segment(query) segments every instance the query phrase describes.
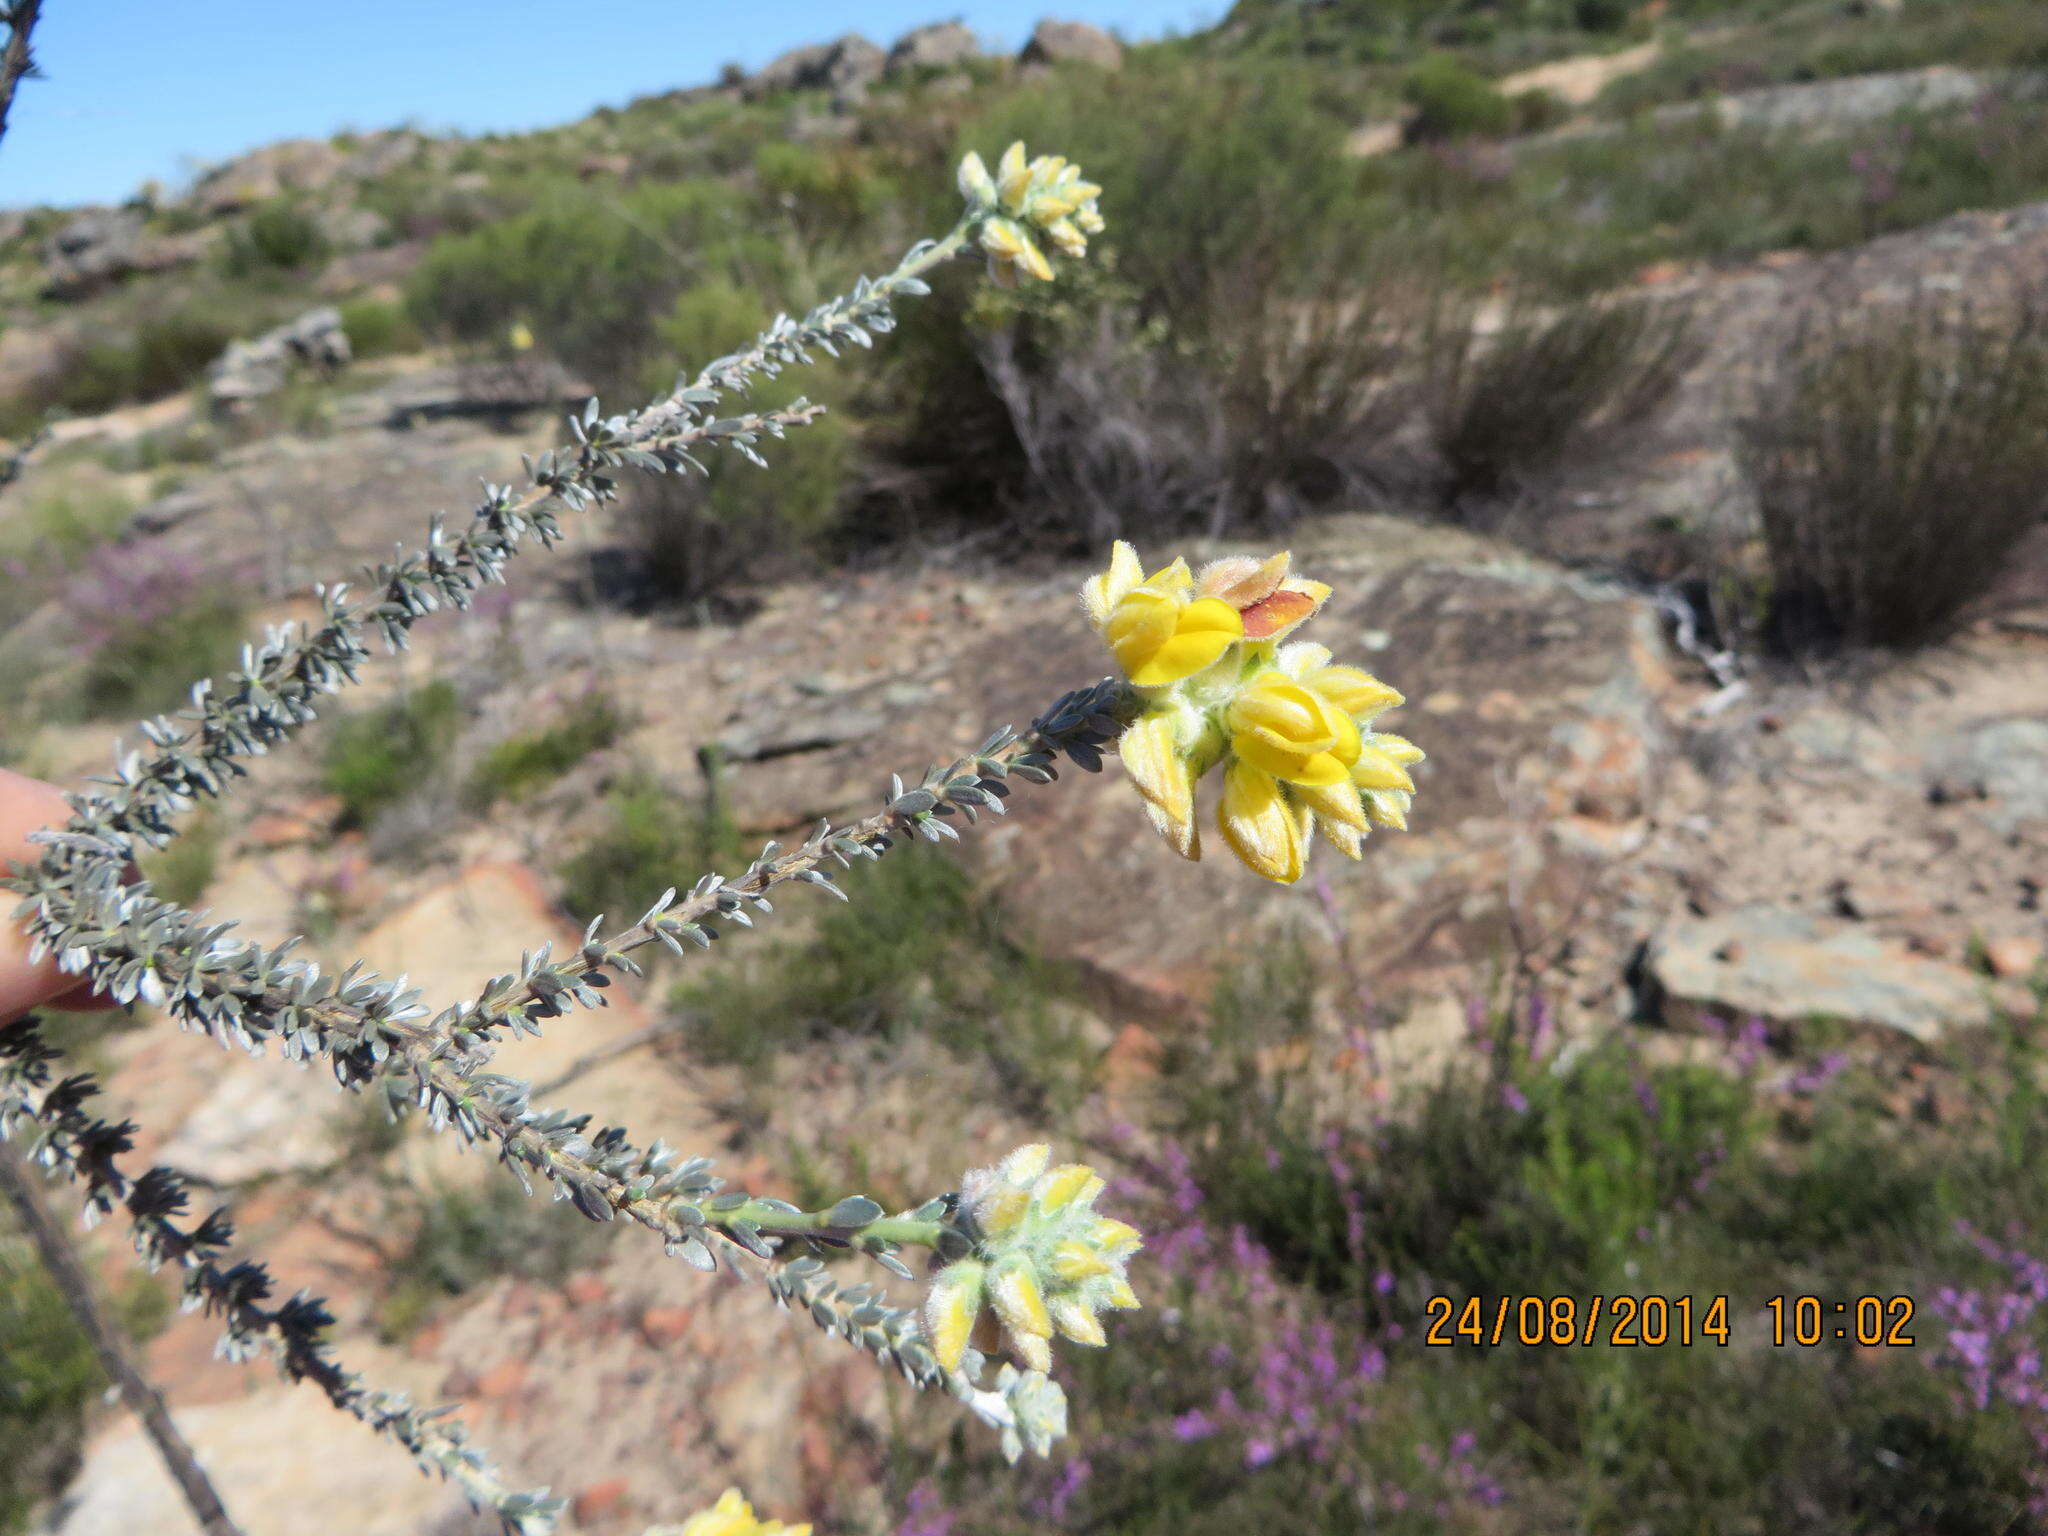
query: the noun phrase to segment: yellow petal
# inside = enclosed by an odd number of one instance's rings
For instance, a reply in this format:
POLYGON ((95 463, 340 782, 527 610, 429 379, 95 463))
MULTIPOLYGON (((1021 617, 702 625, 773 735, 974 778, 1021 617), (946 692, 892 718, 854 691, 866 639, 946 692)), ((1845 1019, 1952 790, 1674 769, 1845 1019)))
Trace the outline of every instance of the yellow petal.
POLYGON ((979 242, 985 251, 1002 259, 1016 261, 1029 240, 1022 228, 1012 221, 1004 218, 989 218, 981 224, 979 242))
POLYGON ((995 188, 984 162, 977 152, 970 151, 963 159, 958 169, 957 184, 961 195, 970 201, 986 201, 995 197, 995 188))
POLYGON ((1161 712, 1143 717, 1126 730, 1118 742, 1118 752, 1136 788, 1176 823, 1190 821, 1193 813, 1194 782, 1187 762, 1177 751, 1177 734, 1172 714, 1161 712))
POLYGON ((1199 829, 1192 817, 1176 822, 1151 801, 1145 801, 1144 809, 1153 826, 1181 857, 1192 862, 1199 861, 1201 856, 1199 829))
POLYGON ((1369 819, 1376 824, 1399 830, 1406 830, 1407 824, 1406 812, 1412 799, 1408 793, 1397 790, 1365 791, 1361 796, 1369 819))
POLYGON ((1074 1297, 1058 1297, 1050 1305, 1052 1317, 1061 1334, 1079 1344, 1094 1347, 1103 1347, 1107 1342, 1106 1336, 1093 1311, 1074 1297))
POLYGON ((1047 1373, 1051 1371, 1052 1361, 1048 1335, 1020 1334, 1011 1329, 1006 1335, 1012 1351, 1027 1369, 1047 1373))
POLYGON ((1298 681, 1305 680, 1331 663, 1332 655, 1328 648, 1312 641, 1292 642, 1276 649, 1274 659, 1279 670, 1298 681))
POLYGON ((745 1536, 757 1528, 752 1509, 735 1487, 727 1490, 710 1509, 699 1512, 684 1523, 678 1536, 745 1536))
POLYGON ((1357 786, 1348 778, 1340 783, 1328 785, 1295 785, 1293 792, 1295 799, 1326 822, 1339 824, 1362 832, 1370 828, 1357 786))
POLYGON ((1042 1211, 1055 1212, 1077 1203, 1085 1204, 1101 1192, 1105 1183, 1090 1166, 1082 1164, 1068 1164, 1054 1169, 1036 1181, 1031 1188, 1032 1199, 1042 1211))
POLYGON ((1133 592, 1117 607, 1107 631, 1111 646, 1132 682, 1142 687, 1166 686, 1208 668, 1242 635, 1242 626, 1236 611, 1216 599, 1200 599, 1182 606, 1178 599, 1156 592, 1157 576, 1133 592), (1169 618, 1172 630, 1161 634, 1169 618))
POLYGON ((1137 672, 1148 664, 1176 633, 1180 618, 1180 605, 1176 599, 1145 585, 1128 592, 1110 611, 1103 633, 1120 666, 1135 680, 1137 672))
POLYGON ((991 1236, 1000 1236, 1014 1230, 1028 1211, 1030 1202, 1028 1192, 1019 1188, 1011 1187, 999 1190, 977 1206, 975 1214, 980 1227, 991 1236))
POLYGON ((1142 1235, 1135 1227, 1110 1217, 1097 1217, 1088 1235, 1100 1250, 1113 1255, 1135 1253, 1142 1245, 1142 1235))
POLYGON ((1065 216, 1053 219, 1043 226, 1046 235, 1063 254, 1076 259, 1084 257, 1087 249, 1085 235, 1065 216))
POLYGON ((1404 701, 1402 694, 1358 667, 1329 665, 1306 675, 1303 680, 1351 716, 1368 718, 1398 706, 1404 701))
POLYGON ((1258 730, 1238 733, 1231 738, 1231 749, 1236 758, 1256 770, 1291 784, 1315 787, 1349 783, 1351 768, 1330 751, 1302 751, 1280 741, 1273 733, 1258 730))
POLYGON ((1167 686, 1203 671, 1215 663, 1236 639, 1236 635, 1212 631, 1177 634, 1158 649, 1147 662, 1129 672, 1132 683, 1142 687, 1167 686))
POLYGON ((1317 820, 1318 829, 1347 857, 1354 860, 1361 859, 1364 839, 1367 834, 1358 829, 1327 817, 1318 815, 1317 820))
POLYGON ((998 1171, 1006 1182, 1022 1185, 1029 1183, 1043 1173, 1050 1164, 1051 1147, 1044 1143, 1033 1143, 1017 1147, 998 1164, 998 1171))
POLYGON ((1084 608, 1092 624, 1099 630, 1106 624, 1110 613, 1126 594, 1142 582, 1142 569, 1135 551, 1127 541, 1117 540, 1113 545, 1108 570, 1088 579, 1083 587, 1082 598, 1084 608))
POLYGON ((1105 1290, 1106 1304, 1114 1310, 1132 1310, 1141 1308, 1141 1302, 1127 1279, 1119 1277, 1105 1290))
POLYGON ((1425 755, 1422 750, 1402 737, 1375 733, 1368 744, 1383 755, 1404 766, 1424 760, 1425 755))
POLYGON ((984 1276, 983 1266, 974 1260, 960 1260, 944 1269, 933 1279, 923 1309, 924 1330, 935 1357, 942 1368, 949 1372, 959 1370, 982 1300, 984 1276))
POLYGON ((1184 557, 1177 557, 1172 563, 1147 578, 1145 585, 1175 595, 1186 595, 1193 587, 1193 577, 1184 557))
POLYGON ((1226 771, 1224 792, 1219 811, 1219 825, 1227 842, 1240 859, 1258 874, 1279 883, 1292 883, 1302 874, 1302 852, 1299 822, 1272 775, 1248 762, 1233 761, 1226 771))
POLYGON ((1028 1259, 1021 1254, 1015 1254, 997 1266, 991 1275, 988 1287, 991 1303, 1010 1335, 1049 1337, 1053 1326, 1041 1291, 1028 1259))
POLYGON ((1029 185, 1029 168, 1027 164, 1025 147, 1021 140, 1011 144, 1002 156, 996 173, 1000 195, 1004 204, 1015 210, 1029 185))
POLYGON ((1054 269, 1036 243, 1027 237, 1020 241, 1020 248, 1014 258, 1022 271, 1041 282, 1052 282, 1055 276, 1054 269))
POLYGON ((1362 789, 1414 791, 1414 784, 1407 771, 1387 755, 1375 749, 1365 748, 1360 753, 1350 772, 1351 781, 1362 789))
POLYGON ((1057 1278, 1070 1282, 1077 1282, 1110 1272, 1110 1264, 1086 1244, 1071 1240, 1060 1243, 1055 1249, 1049 1261, 1049 1268, 1057 1278))

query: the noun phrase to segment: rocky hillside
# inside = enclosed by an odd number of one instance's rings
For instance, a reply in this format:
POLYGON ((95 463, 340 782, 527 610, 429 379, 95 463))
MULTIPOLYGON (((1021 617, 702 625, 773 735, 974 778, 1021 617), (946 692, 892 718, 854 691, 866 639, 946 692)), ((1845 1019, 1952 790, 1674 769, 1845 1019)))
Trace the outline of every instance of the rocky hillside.
MULTIPOLYGON (((1220 1041, 1221 996, 1278 997, 1275 964, 1302 975, 1298 1039, 1267 1019, 1251 1079, 1304 1083, 1329 1147, 1479 1059, 1475 1022, 1543 999, 1571 1062, 1626 1048, 1642 1074, 1716 1067, 1731 1023, 1763 1037, 1768 1158, 1792 1159, 1816 1062, 1851 1063, 1871 1137, 1972 1125, 1965 1090, 2005 1022, 2033 1017, 2048 944, 2048 551, 2038 526, 1940 640, 1905 651, 1787 652, 1740 614, 1770 597, 1740 428, 1776 346, 1808 316, 1965 293, 2010 315, 2048 286, 2048 221, 2024 8, 1979 7, 1999 45, 1910 6, 1885 44, 1835 5, 1701 30, 1624 16, 1616 30, 1425 37, 1520 116, 1439 136, 1410 51, 1288 64, 1316 136, 1346 197, 1526 253, 1545 189, 1603 211, 1540 303, 1546 314, 1601 296, 1684 307, 1694 329, 1651 417, 1596 407, 1565 458, 1484 495, 1446 494, 1434 418, 1265 430, 1314 442, 1216 530, 1170 509, 1126 530, 1194 557, 1282 546, 1335 592, 1316 634, 1408 695, 1395 727, 1426 748, 1411 827, 1275 888, 1218 859, 1188 866, 1151 835, 1117 766, 1021 794, 944 863, 875 887, 881 927, 846 930, 798 894, 766 931, 664 971, 504 1059, 585 1110, 724 1157, 737 1178, 796 1199, 843 1186, 908 1200, 1018 1141, 1056 1134, 1136 1167, 1187 1131, 1220 1041), (1715 66, 1821 54, 1859 88, 1754 76, 1703 127, 1693 86, 1715 66), (1751 157, 1739 232, 1659 200, 1737 152, 1751 157), (1997 72, 1935 101, 1875 81, 1933 67, 1997 72), (1970 136, 2002 154, 1937 183, 1915 157, 1970 136)), ((464 142, 395 132, 274 146, 116 209, 15 211, 0 228, 0 395, 27 451, 0 493, 0 757, 62 783, 104 768, 110 735, 259 626, 310 615, 309 585, 373 563, 559 435, 564 402, 637 382, 741 312, 732 274, 779 282, 771 308, 883 259, 927 207, 907 186, 970 137, 1093 97, 1165 100, 1179 63, 1261 80, 1281 46, 1269 8, 1247 6, 1213 36, 1136 49, 1080 24, 1045 22, 1018 59, 990 59, 958 24, 924 26, 886 48, 854 35, 553 131, 464 142), (663 339, 623 365, 617 327, 581 338, 512 253, 579 197, 706 222, 782 216, 760 251, 740 241, 618 322, 663 339), (431 276, 513 296, 466 319, 431 276)), ((1030 716, 1107 665, 1074 600, 1105 539, 1047 509, 1049 481, 968 506, 972 454, 941 464, 909 390, 960 378, 958 435, 1005 422, 1004 463, 1031 458, 1001 358, 1039 358, 1038 390, 1098 367, 1103 412, 1137 388, 1047 312, 975 313, 1015 354, 906 332, 893 343, 919 370, 863 392, 835 368, 820 388, 856 425, 829 458, 782 463, 818 510, 797 532, 737 492, 590 519, 462 620, 441 616, 151 875, 267 942, 295 933, 452 1001, 535 944, 873 801, 886 783, 1030 716), (728 528, 665 566, 648 510, 728 528), (779 553, 709 582, 735 538, 779 553)), ((246 1237, 281 1277, 334 1298, 349 1363, 460 1410, 503 1461, 574 1496, 576 1530, 635 1531, 736 1480, 762 1505, 846 1532, 1013 1528, 958 1488, 978 1464, 859 1360, 620 1234, 558 1236, 569 1217, 502 1198, 500 1170, 342 1103, 320 1075, 217 1053, 145 1016, 85 1040, 152 1156, 235 1198, 246 1237)), ((212 1321, 180 1314, 152 1336, 148 1360, 249 1532, 302 1530, 305 1509, 346 1507, 363 1536, 482 1529, 399 1456, 251 1365, 214 1360, 212 1321)), ((71 1536, 183 1528, 138 1431, 97 1407, 45 1528, 71 1536)), ((1464 1482, 1441 1529, 1567 1529, 1571 1501, 1622 1470, 1561 1470, 1491 1422, 1477 1454, 1535 1513, 1524 1526, 1464 1482)), ((1185 343, 1184 393, 1251 355, 1191 299, 1155 322, 1185 343)), ((1106 334, 1150 300, 1140 233, 1083 315, 1106 334)), ((1085 1517, 1049 1474, 1026 1488, 1035 1529, 1154 1530, 1085 1517)), ((1086 1378, 1104 1423, 1175 1373, 1166 1336, 1152 1383, 1086 1378)), ((1255 1511, 1263 1462, 1225 1457, 1218 1508, 1255 1511)), ((1483 1396, 1525 1429, 1570 1417, 1489 1379, 1483 1396)), ((1111 209, 1119 228, 1190 217, 1164 194, 1111 209)), ((1148 399, 1132 434, 1169 445, 1182 424, 1148 399)), ((1521 308, 1495 304, 1472 323, 1481 342, 1512 333, 1521 308)), ((1251 1217, 1301 1295, 1323 1283, 1251 1217)), ((626 243, 592 269, 639 280, 626 243)), ((1076 450, 1077 482, 1125 473, 1076 450)), ((1410 1252, 1401 1287, 1443 1275, 1410 1252)), ((970 301, 939 294, 949 336, 970 301)))

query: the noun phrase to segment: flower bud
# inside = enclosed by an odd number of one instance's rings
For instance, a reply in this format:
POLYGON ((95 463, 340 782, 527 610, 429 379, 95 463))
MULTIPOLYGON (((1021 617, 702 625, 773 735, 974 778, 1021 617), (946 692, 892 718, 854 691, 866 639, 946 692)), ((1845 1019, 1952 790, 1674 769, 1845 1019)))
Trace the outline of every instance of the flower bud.
POLYGON ((1088 1346, 1107 1342, 1096 1313, 1138 1305, 1124 1270, 1143 1240, 1136 1229, 1093 1211, 1105 1183, 1093 1169, 1078 1163, 1049 1169, 1049 1149, 1035 1144, 1018 1150, 996 1166, 972 1172, 962 1181, 963 1212, 978 1243, 975 1256, 949 1265, 934 1278, 923 1312, 925 1332, 936 1358, 948 1371, 960 1369, 975 1322, 984 1302, 993 1310, 1010 1353, 1031 1372, 1048 1370, 1054 1333, 1088 1346))

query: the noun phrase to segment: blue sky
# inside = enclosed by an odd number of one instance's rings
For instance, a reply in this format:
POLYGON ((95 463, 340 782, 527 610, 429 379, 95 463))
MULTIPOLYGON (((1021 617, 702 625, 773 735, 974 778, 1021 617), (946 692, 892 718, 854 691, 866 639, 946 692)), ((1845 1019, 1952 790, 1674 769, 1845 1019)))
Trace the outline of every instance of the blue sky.
MULTIPOLYGON (((176 184, 199 162, 217 161, 268 141, 415 122, 425 127, 478 131, 518 129, 572 120, 599 105, 711 79, 728 59, 753 68, 787 48, 857 30, 885 45, 912 26, 956 14, 994 46, 1018 47, 1043 11, 1026 0, 799 0, 735 5, 728 0, 274 0, 46 0, 35 42, 47 79, 22 85, 0 150, 0 206, 121 200, 149 177, 176 184)), ((1050 15, 1095 22, 1136 38, 1186 30, 1216 19, 1228 0, 1054 0, 1050 15)))

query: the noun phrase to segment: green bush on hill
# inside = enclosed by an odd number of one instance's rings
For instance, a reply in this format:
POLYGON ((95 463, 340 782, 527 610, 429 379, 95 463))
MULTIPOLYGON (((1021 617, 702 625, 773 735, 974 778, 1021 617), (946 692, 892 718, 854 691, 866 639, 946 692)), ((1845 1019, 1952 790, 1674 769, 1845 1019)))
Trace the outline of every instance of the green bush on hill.
POLYGON ((1402 92, 1413 113, 1404 130, 1410 142, 1425 143, 1474 136, 1486 137, 1504 135, 1515 123, 1515 107, 1493 83, 1448 54, 1435 54, 1424 59, 1410 71, 1402 92))

